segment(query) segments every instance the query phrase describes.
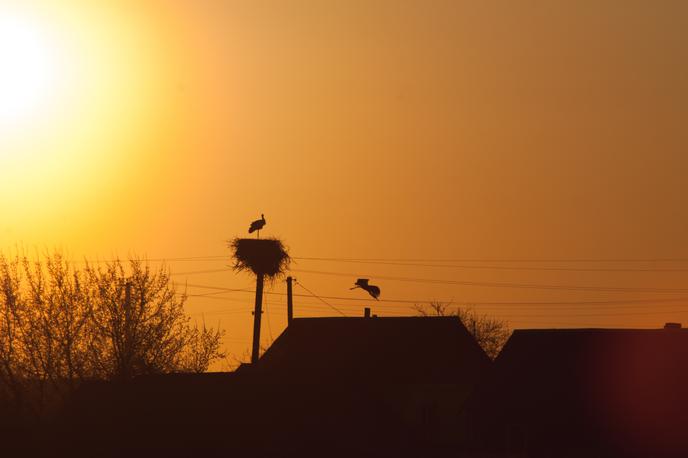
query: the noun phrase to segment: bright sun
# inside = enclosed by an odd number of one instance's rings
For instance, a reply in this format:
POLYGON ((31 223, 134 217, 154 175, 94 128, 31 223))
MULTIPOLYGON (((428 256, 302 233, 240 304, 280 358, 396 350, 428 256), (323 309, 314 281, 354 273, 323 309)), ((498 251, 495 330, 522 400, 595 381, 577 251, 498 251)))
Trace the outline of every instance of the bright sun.
POLYGON ((51 87, 54 81, 56 67, 48 39, 42 34, 39 26, 22 17, 0 12, 0 125, 13 125, 18 121, 27 119, 40 111, 51 95, 51 87))

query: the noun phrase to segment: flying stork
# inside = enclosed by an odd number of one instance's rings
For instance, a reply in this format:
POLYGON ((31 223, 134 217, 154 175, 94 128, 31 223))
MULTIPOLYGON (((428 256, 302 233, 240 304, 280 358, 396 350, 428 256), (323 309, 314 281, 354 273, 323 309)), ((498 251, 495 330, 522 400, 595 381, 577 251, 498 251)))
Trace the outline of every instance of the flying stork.
POLYGON ((360 278, 355 282, 355 286, 351 290, 359 288, 366 290, 371 296, 377 300, 379 300, 380 292, 381 292, 379 287, 374 285, 369 285, 369 279, 360 278))
POLYGON ((257 238, 259 238, 260 232, 261 229, 265 226, 266 222, 266 221, 263 214, 261 214, 261 219, 256 220, 252 222, 250 226, 248 232, 250 233, 254 233, 252 232, 257 231, 257 238))

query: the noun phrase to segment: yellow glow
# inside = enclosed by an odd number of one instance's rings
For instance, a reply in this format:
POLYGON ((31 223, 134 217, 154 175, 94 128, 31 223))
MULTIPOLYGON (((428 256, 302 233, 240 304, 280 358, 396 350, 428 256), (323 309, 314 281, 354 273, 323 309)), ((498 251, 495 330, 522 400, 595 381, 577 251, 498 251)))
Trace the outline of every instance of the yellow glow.
MULTIPOLYGON (((160 136, 164 134, 158 110, 161 98, 160 80, 165 68, 165 58, 159 51, 158 32, 148 21, 114 12, 105 4, 75 1, 58 4, 16 1, 11 8, 3 2, 0 8, 0 212, 23 240, 45 239, 46 228, 59 240, 63 232, 88 225, 114 224, 101 215, 115 214, 122 205, 130 205, 133 193, 146 183, 148 168, 165 150, 161 147, 160 136), (67 15, 62 7, 71 4, 67 15)), ((89 233, 97 234, 100 229, 90 229, 89 233)))
POLYGON ((4 126, 11 125, 30 117, 41 108, 41 104, 46 103, 50 96, 51 87, 54 82, 57 69, 57 64, 51 51, 49 44, 38 25, 20 16, 0 12, 0 125, 4 126))

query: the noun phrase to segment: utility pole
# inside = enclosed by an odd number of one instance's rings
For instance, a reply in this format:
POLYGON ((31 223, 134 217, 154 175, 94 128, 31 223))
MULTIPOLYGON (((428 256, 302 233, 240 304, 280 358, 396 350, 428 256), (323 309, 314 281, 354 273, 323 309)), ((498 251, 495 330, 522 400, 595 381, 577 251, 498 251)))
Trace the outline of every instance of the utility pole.
POLYGON ((293 279, 290 275, 286 280, 287 284, 287 313, 288 325, 290 325, 293 319, 293 296, 292 283, 293 279))
POLYGON ((251 362, 253 364, 257 362, 259 358, 260 344, 260 332, 261 324, 262 306, 264 274, 257 274, 256 292, 255 301, 254 319, 253 340, 251 362))

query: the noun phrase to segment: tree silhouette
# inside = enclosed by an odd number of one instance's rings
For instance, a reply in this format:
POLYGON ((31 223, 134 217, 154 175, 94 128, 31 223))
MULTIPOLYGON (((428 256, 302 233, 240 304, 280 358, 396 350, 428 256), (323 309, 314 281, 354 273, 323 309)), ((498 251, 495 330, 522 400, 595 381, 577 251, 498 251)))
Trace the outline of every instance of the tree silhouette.
POLYGON ((260 350, 260 331, 262 308, 262 298, 265 278, 274 279, 284 274, 290 264, 290 258, 287 250, 281 241, 275 238, 263 239, 256 239, 236 238, 230 242, 230 247, 233 251, 234 269, 238 271, 249 271, 256 275, 256 288, 254 318, 254 333, 253 337, 251 363, 257 362, 260 350))
POLYGON ((207 371, 209 367, 214 361, 226 358, 226 353, 219 350, 224 333, 219 328, 207 328, 204 321, 202 327, 194 326, 189 339, 181 355, 180 362, 180 370, 184 372, 201 373, 207 371))
POLYGON ((23 383, 26 379, 25 368, 25 359, 21 347, 21 328, 22 318, 26 305, 20 294, 21 284, 21 278, 20 261, 18 257, 8 259, 0 253, 0 404, 10 404, 16 415, 21 413, 25 404, 23 383))
POLYGON ((455 309, 451 309, 452 303, 436 302, 431 302, 428 304, 419 305, 417 304, 413 307, 420 316, 456 316, 473 336, 484 351, 491 359, 495 359, 510 336, 511 332, 507 323, 504 321, 484 315, 479 314, 470 308, 464 308, 458 307, 455 309))
POLYGON ((213 360, 223 356, 219 350, 221 331, 190 326, 190 320, 182 310, 187 297, 183 294, 179 295, 170 280, 170 272, 163 266, 156 270, 140 260, 133 259, 126 264, 118 260, 98 266, 87 265, 86 270, 96 305, 91 322, 93 329, 92 334, 95 338, 91 342, 91 354, 96 370, 106 378, 126 380, 138 375, 182 371, 203 372, 213 360), (202 360, 208 363, 201 365, 202 360))
POLYGON ((115 261, 82 267, 68 261, 58 252, 31 260, 25 256, 6 257, 0 254, 0 404, 10 402, 16 412, 40 416, 52 404, 58 403, 73 393, 82 381, 90 379, 126 380, 138 375, 174 372, 203 372, 215 360, 224 356, 220 349, 223 332, 212 328, 192 326, 183 308, 186 298, 183 293, 177 293, 165 265, 153 270, 144 260, 115 261))

